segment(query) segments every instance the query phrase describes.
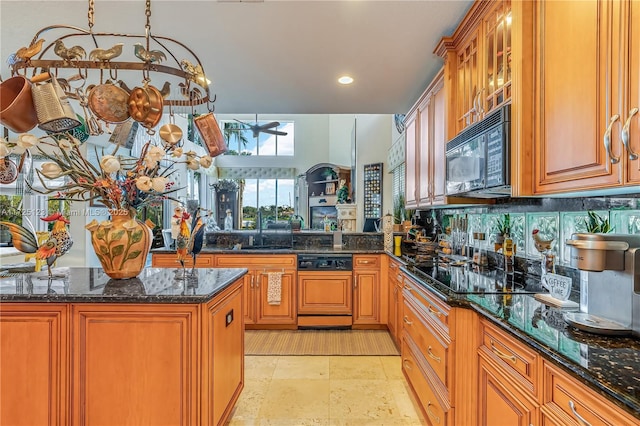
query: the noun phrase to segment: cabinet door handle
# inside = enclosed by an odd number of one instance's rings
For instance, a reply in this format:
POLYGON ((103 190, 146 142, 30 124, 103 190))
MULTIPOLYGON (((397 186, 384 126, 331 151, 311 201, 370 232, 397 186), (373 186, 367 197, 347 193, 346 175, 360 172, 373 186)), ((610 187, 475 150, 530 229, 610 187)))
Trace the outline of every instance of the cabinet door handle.
POLYGON ((254 282, 255 276, 252 275, 251 277, 250 284, 250 288, 254 288, 254 282))
POLYGON ((432 352, 432 348, 433 347, 429 346, 427 352, 430 358, 434 359, 436 362, 440 363, 441 361, 441 357, 435 356, 432 352))
POLYGON ((414 323, 407 318, 406 314, 403 318, 403 320, 406 324, 411 325, 414 323))
POLYGON ((410 286, 406 285, 404 285, 404 288, 408 290, 408 291, 412 291, 413 290, 410 286))
POLYGON ((442 313, 436 310, 434 310, 429 304, 428 309, 428 310, 430 313, 439 317, 443 314, 442 313))
POLYGON ((624 145, 628 153, 630 160, 635 160, 638 158, 638 154, 634 152, 630 145, 629 141, 630 137, 630 129, 629 131, 631 121, 634 115, 638 113, 638 108, 634 108, 630 110, 629 115, 622 129, 621 134, 621 138, 624 145))
POLYGON ((585 420, 576 410, 574 402, 571 400, 569 400, 568 404, 571 410, 574 415, 583 426, 591 426, 590 423, 585 420))
POLYGON ((354 289, 357 289, 358 283, 358 277, 356 277, 358 276, 354 277, 354 289))
POLYGON ((502 352, 499 349, 498 350, 494 344, 493 340, 490 341, 491 348, 494 354, 495 354, 499 357, 510 361, 515 364, 517 363, 517 359, 515 355, 508 355, 502 352))
POLYGON ((604 137, 604 146, 606 150, 612 164, 616 164, 619 163, 620 159, 619 157, 615 157, 611 149, 611 136, 612 128, 615 123, 620 117, 617 113, 611 117, 610 122, 605 132, 604 137))
POLYGON ((409 360, 410 359, 406 358, 403 360, 403 364, 405 368, 405 369, 409 370, 413 370, 412 369, 408 364, 409 360))
POLYGON ((433 413, 430 408, 433 404, 429 401, 428 401, 426 409, 428 415, 433 418, 436 423, 439 424, 440 422, 440 417, 433 413))

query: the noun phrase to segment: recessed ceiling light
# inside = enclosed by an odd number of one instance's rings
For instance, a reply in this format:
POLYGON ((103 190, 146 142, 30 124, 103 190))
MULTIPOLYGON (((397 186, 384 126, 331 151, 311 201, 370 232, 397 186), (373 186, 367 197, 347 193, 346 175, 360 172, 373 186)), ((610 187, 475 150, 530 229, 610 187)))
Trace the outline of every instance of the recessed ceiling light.
POLYGON ((345 85, 347 85, 353 83, 354 79, 351 77, 347 75, 343 76, 341 76, 338 80, 339 83, 345 85))

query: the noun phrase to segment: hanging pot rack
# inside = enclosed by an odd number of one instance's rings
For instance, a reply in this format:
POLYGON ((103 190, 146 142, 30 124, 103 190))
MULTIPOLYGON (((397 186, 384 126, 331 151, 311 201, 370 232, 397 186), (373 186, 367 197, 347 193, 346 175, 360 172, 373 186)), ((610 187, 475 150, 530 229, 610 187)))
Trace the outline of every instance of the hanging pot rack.
MULTIPOLYGON (((139 70, 143 77, 142 81, 147 84, 151 82, 152 75, 161 74, 170 75, 182 79, 180 93, 183 98, 176 98, 172 93, 164 99, 164 106, 191 108, 191 112, 195 112, 195 106, 206 105, 208 112, 214 112, 216 96, 211 96, 208 80, 201 62, 197 55, 186 45, 172 38, 151 34, 150 20, 151 12, 150 6, 151 0, 146 0, 145 12, 146 16, 145 34, 134 34, 103 32, 93 32, 94 0, 89 0, 89 29, 63 24, 50 25, 37 31, 28 47, 34 46, 46 32, 60 30, 67 32, 49 43, 31 57, 21 58, 14 55, 9 59, 12 75, 34 76, 46 71, 57 77, 60 70, 74 70, 77 75, 89 82, 89 70, 100 70, 99 83, 102 83, 104 71, 108 71, 108 78, 118 81, 120 71, 130 72, 139 70), (52 59, 53 49, 58 41, 73 40, 75 44, 79 39, 86 42, 79 46, 86 50, 103 48, 97 40, 108 37, 145 40, 147 53, 156 45, 161 49, 153 51, 165 53, 176 65, 161 64, 149 59, 140 61, 88 60, 65 59, 61 57, 52 59), (178 47, 191 57, 180 60, 173 51, 178 47), (89 49, 87 45, 94 46, 89 49)), ((123 42, 123 50, 127 45, 123 42)), ((133 49, 133 42, 129 47, 133 49)))

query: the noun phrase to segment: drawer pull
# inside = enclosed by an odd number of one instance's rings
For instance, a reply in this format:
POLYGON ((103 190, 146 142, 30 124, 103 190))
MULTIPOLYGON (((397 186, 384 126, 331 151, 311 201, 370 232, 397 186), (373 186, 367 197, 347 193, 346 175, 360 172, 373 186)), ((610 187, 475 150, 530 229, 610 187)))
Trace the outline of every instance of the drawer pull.
POLYGON ((620 162, 620 157, 615 157, 611 149, 611 134, 613 126, 616 121, 620 119, 620 115, 616 114, 611 117, 608 127, 605 132, 604 137, 604 145, 607 155, 610 159, 611 164, 616 164, 620 162))
POLYGON ((402 276, 398 274, 397 276, 397 280, 401 282, 402 280, 402 276))
POLYGON ((432 314, 437 316, 439 317, 443 314, 440 311, 436 310, 434 310, 429 304, 428 309, 428 311, 432 314))
POLYGON ((429 401, 427 404, 426 410, 428 415, 433 418, 435 422, 439 424, 440 422, 440 417, 438 416, 430 410, 430 406, 434 405, 429 401))
POLYGON ((434 359, 436 362, 440 363, 441 361, 441 357, 439 357, 435 356, 432 352, 432 348, 433 347, 429 346, 427 351, 430 358, 434 359))
POLYGON ((406 314, 403 318, 403 320, 406 324, 411 325, 414 323, 407 318, 406 314))
POLYGON ((408 365, 409 359, 405 358, 403 361, 403 366, 404 364, 405 369, 410 370, 412 370, 412 368, 408 365))
POLYGON ((638 108, 634 108, 629 111, 629 115, 622 129, 621 136, 622 142, 628 153, 630 160, 634 160, 638 159, 638 154, 634 152, 629 143, 630 135, 630 131, 629 129, 633 116, 639 112, 638 108))
POLYGON ((499 357, 510 361, 515 364, 517 363, 517 359, 515 355, 508 355, 502 352, 499 349, 498 350, 494 344, 493 340, 490 341, 491 348, 494 354, 495 354, 499 357))
POLYGON ((413 291, 413 289, 409 286, 405 284, 404 287, 405 289, 409 291, 413 291))
POLYGON ((574 402, 571 400, 569 400, 568 404, 571 410, 574 415, 583 426, 591 426, 590 423, 585 420, 576 410, 574 402))

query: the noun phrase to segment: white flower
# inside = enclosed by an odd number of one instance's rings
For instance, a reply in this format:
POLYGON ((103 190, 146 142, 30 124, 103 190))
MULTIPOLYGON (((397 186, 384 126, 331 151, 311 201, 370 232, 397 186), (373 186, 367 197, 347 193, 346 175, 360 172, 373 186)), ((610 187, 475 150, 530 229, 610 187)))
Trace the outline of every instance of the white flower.
POLYGON ((58 140, 57 143, 60 148, 66 150, 70 150, 73 146, 72 142, 70 140, 66 139, 63 138, 63 139, 58 140))
POLYGON ((194 158, 192 159, 188 159, 187 162, 187 167, 192 170, 198 170, 200 166, 199 160, 194 158))
POLYGON ((172 151, 172 156, 178 158, 182 156, 183 154, 183 148, 179 147, 172 151))
POLYGON ((195 158, 197 155, 197 153, 191 150, 187 152, 186 153, 187 158, 195 158))
POLYGON ((146 155, 150 158, 158 162, 164 158, 165 154, 165 150, 162 148, 158 146, 152 146, 146 155))
POLYGON ((31 134, 27 133, 24 133, 19 135, 17 143, 18 146, 24 149, 28 149, 38 144, 39 139, 35 136, 31 134))
POLYGON ((165 177, 160 176, 162 177, 156 177, 151 179, 151 185, 154 191, 158 192, 162 192, 165 191, 166 186, 168 179, 165 177))
POLYGON ((0 142, 0 158, 3 158, 9 155, 11 151, 5 142, 0 142))
POLYGON ((200 158, 200 163, 203 168, 207 168, 211 166, 212 162, 212 158, 210 156, 206 155, 200 158))
POLYGON ((100 163, 100 168, 107 173, 111 173, 115 172, 119 170, 121 166, 118 160, 115 156, 111 155, 106 155, 101 158, 100 163))
POLYGON ((135 184, 136 182, 136 187, 140 190, 146 192, 150 191, 152 187, 152 182, 150 177, 146 176, 141 176, 136 179, 135 184))
POLYGON ((46 178, 51 179, 55 179, 59 177, 62 173, 63 172, 59 165, 56 163, 50 162, 46 162, 48 163, 43 163, 41 167, 41 172, 46 178))
POLYGON ((154 168, 157 166, 158 162, 158 160, 156 160, 149 155, 148 155, 143 159, 145 167, 149 169, 154 168))

